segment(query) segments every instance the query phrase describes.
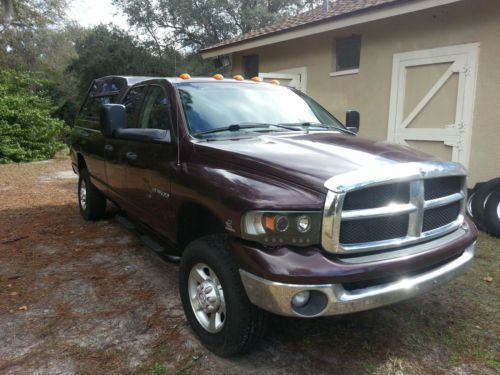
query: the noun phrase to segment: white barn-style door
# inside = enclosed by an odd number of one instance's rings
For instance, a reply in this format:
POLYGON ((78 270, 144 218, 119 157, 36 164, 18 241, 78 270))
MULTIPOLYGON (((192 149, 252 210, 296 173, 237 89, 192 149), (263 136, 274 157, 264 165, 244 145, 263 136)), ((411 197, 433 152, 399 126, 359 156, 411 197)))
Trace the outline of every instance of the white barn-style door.
POLYGON ((388 129, 388 140, 399 144, 406 145, 448 160, 459 162, 467 167, 469 163, 478 58, 479 44, 475 43, 398 54, 394 54, 388 129))

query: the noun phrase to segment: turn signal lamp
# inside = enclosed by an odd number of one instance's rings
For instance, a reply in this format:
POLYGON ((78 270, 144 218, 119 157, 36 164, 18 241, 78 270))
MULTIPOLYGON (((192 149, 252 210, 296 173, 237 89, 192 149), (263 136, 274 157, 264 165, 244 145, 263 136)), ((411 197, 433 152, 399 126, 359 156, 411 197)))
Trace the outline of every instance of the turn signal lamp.
POLYGON ((223 80, 224 78, 225 77, 221 74, 216 74, 211 77, 217 80, 223 80))
POLYGON ((185 73, 181 74, 180 73, 179 78, 180 78, 184 80, 190 79, 192 77, 189 74, 185 73))
POLYGON ((280 85, 280 81, 278 80, 274 80, 276 79, 270 81, 271 84, 280 85))
POLYGON ((255 82, 261 82, 264 80, 260 77, 256 76, 254 77, 252 77, 251 80, 255 82))
POLYGON ((237 75, 233 76, 233 79, 239 81, 243 81, 244 79, 244 77, 240 75, 237 75))

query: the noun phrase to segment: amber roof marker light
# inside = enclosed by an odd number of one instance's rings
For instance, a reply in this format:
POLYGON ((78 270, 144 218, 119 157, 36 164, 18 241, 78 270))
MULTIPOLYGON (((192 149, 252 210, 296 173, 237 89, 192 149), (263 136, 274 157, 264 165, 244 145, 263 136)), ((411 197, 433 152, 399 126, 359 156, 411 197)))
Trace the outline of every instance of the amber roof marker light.
POLYGON ((223 80, 224 78, 225 77, 221 74, 216 74, 211 77, 217 80, 223 80))
POLYGON ((245 78, 241 75, 237 75, 233 76, 233 79, 239 81, 243 81, 244 79, 245 78))
POLYGON ((270 81, 270 83, 276 85, 280 85, 280 81, 275 79, 274 79, 270 81))
POLYGON ((251 80, 255 82, 261 82, 264 80, 260 77, 256 76, 254 77, 252 77, 251 80))
POLYGON ((185 73, 181 74, 180 73, 179 78, 180 78, 184 80, 190 79, 192 77, 189 74, 185 73))

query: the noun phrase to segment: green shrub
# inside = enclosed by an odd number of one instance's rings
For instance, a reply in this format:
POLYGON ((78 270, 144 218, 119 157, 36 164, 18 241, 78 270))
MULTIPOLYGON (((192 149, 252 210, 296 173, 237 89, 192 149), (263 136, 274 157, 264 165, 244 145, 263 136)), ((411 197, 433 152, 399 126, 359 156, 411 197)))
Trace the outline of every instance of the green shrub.
POLYGON ((0 163, 22 162, 47 159, 53 157, 55 153, 65 146, 58 140, 64 125, 63 121, 52 117, 55 107, 50 95, 52 84, 48 81, 40 79, 31 73, 0 69, 0 163))

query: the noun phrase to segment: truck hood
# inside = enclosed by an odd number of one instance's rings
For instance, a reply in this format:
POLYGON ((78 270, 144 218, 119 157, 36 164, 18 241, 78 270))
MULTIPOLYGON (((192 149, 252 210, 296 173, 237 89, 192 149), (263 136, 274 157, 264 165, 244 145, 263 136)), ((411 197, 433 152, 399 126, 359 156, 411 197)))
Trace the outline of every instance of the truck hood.
POLYGON ((293 182, 317 191, 325 192, 324 182, 330 178, 339 174, 356 170, 363 168, 378 167, 397 163, 440 160, 410 148, 396 145, 383 141, 371 141, 358 137, 331 132, 315 132, 307 134, 267 135, 251 138, 212 141, 196 143, 195 148, 203 158, 213 158, 246 169, 252 169, 258 173, 293 182))

